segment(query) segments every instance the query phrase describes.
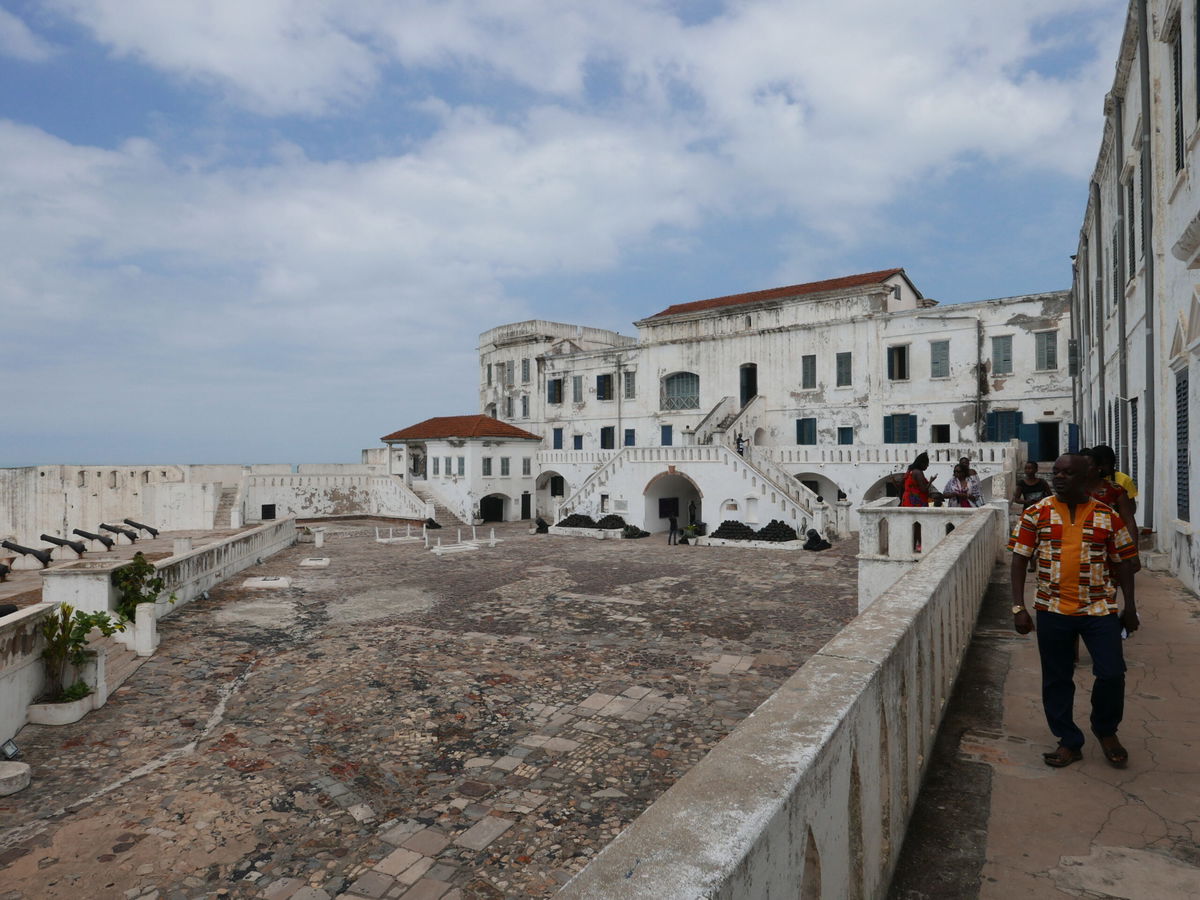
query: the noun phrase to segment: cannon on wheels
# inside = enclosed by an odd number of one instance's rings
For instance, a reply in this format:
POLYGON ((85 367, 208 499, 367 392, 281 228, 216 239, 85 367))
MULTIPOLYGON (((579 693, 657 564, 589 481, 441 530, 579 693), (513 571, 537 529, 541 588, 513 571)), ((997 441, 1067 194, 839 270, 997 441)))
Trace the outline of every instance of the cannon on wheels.
POLYGON ((95 533, 86 531, 79 529, 73 529, 72 534, 76 535, 99 542, 104 546, 106 550, 111 550, 114 545, 114 540, 109 537, 95 533))
POLYGON ((132 543, 138 539, 138 534, 130 529, 101 523, 98 527, 102 530, 118 535, 126 537, 132 543))
POLYGON ((123 523, 146 532, 153 538, 157 538, 159 531, 156 529, 128 518, 124 518, 123 523))
POLYGON ((19 553, 21 557, 15 560, 12 569, 28 569, 43 568, 49 565, 51 561, 50 553, 46 551, 25 547, 4 539, 4 541, 0 541, 0 547, 19 553), (26 564, 25 559, 35 560, 42 565, 26 564))
POLYGON ((40 534, 39 539, 56 546, 51 552, 52 559, 69 560, 79 559, 88 549, 82 541, 74 541, 46 534, 40 534))

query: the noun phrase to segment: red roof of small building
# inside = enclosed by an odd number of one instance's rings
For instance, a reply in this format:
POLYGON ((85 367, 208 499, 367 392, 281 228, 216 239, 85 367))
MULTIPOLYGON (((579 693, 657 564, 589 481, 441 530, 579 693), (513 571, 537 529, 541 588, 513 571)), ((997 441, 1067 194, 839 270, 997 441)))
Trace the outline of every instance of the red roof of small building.
POLYGON ((507 423, 485 415, 465 415, 458 416, 434 417, 382 437, 381 441, 386 442, 416 440, 431 440, 455 438, 492 438, 542 440, 539 436, 507 423))
POLYGON ((902 268, 889 269, 801 284, 672 305, 648 318, 654 318, 769 300, 821 293, 835 290, 879 284, 896 275, 905 272, 902 268))

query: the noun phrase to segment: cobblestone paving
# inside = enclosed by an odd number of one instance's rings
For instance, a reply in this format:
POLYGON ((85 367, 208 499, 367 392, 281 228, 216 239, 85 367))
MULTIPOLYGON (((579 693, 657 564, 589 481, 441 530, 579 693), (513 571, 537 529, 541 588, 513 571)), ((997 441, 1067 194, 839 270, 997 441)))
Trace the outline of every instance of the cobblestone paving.
POLYGON ((17 739, 35 773, 32 787, 0 801, 0 898, 186 898, 219 896, 306 900, 337 898, 451 899, 549 896, 698 760, 855 614, 857 549, 846 541, 823 554, 666 546, 663 536, 628 542, 532 535, 514 525, 499 526, 497 546, 438 558, 419 544, 377 545, 370 522, 331 523, 323 550, 300 544, 245 572, 162 622, 160 650, 102 708, 71 727, 26 726, 17 739), (247 576, 291 577, 289 589, 253 590, 240 587, 247 576), (301 559, 329 556, 329 568, 300 568, 301 559))

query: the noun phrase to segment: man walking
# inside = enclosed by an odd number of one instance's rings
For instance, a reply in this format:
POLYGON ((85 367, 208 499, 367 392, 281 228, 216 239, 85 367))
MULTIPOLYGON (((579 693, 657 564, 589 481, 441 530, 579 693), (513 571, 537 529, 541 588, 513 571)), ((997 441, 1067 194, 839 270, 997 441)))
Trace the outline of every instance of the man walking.
POLYGON ((679 532, 677 515, 673 514, 668 517, 669 526, 668 543, 670 545, 677 544, 678 536, 679 532))
POLYGON ((1122 651, 1122 628, 1130 635, 1138 629, 1131 559, 1136 558, 1136 547, 1123 521, 1112 508, 1088 495, 1089 459, 1079 454, 1064 454, 1055 462, 1051 482, 1055 494, 1030 506, 1023 513, 1008 545, 1013 554, 1010 572, 1015 630, 1022 635, 1036 629, 1042 672, 1043 705, 1048 725, 1059 742, 1057 749, 1042 755, 1047 766, 1064 767, 1081 759, 1084 736, 1073 720, 1075 639, 1081 636, 1093 661, 1091 729, 1110 765, 1124 769, 1129 757, 1116 735, 1123 714, 1125 667, 1122 651), (1026 559, 1037 556, 1036 626, 1025 606, 1026 559), (1124 610, 1118 613, 1113 576, 1124 594, 1124 610))

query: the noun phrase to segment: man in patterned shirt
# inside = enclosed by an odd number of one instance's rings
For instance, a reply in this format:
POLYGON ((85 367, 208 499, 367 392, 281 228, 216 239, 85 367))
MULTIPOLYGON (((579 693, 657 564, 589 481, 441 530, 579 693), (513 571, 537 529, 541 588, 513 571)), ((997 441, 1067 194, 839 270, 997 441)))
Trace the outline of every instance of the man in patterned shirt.
POLYGON ((1131 559, 1136 558, 1136 547, 1123 521, 1112 508, 1088 495, 1089 459, 1079 454, 1065 454, 1054 463, 1052 478, 1053 495, 1025 509, 1008 545, 1013 554, 1010 572, 1015 630, 1022 635, 1036 629, 1042 672, 1043 705, 1048 724, 1059 743, 1056 750, 1042 755, 1047 765, 1061 768, 1081 759, 1084 736, 1073 720, 1075 639, 1081 636, 1092 658, 1095 681, 1092 694, 1091 727, 1110 765, 1123 769, 1129 757, 1116 735, 1123 714, 1125 666, 1122 651, 1122 627, 1129 635, 1138 629, 1131 559), (1037 555, 1036 627, 1025 606, 1026 561, 1037 555), (1114 575, 1126 604, 1119 614, 1115 598, 1114 575))

